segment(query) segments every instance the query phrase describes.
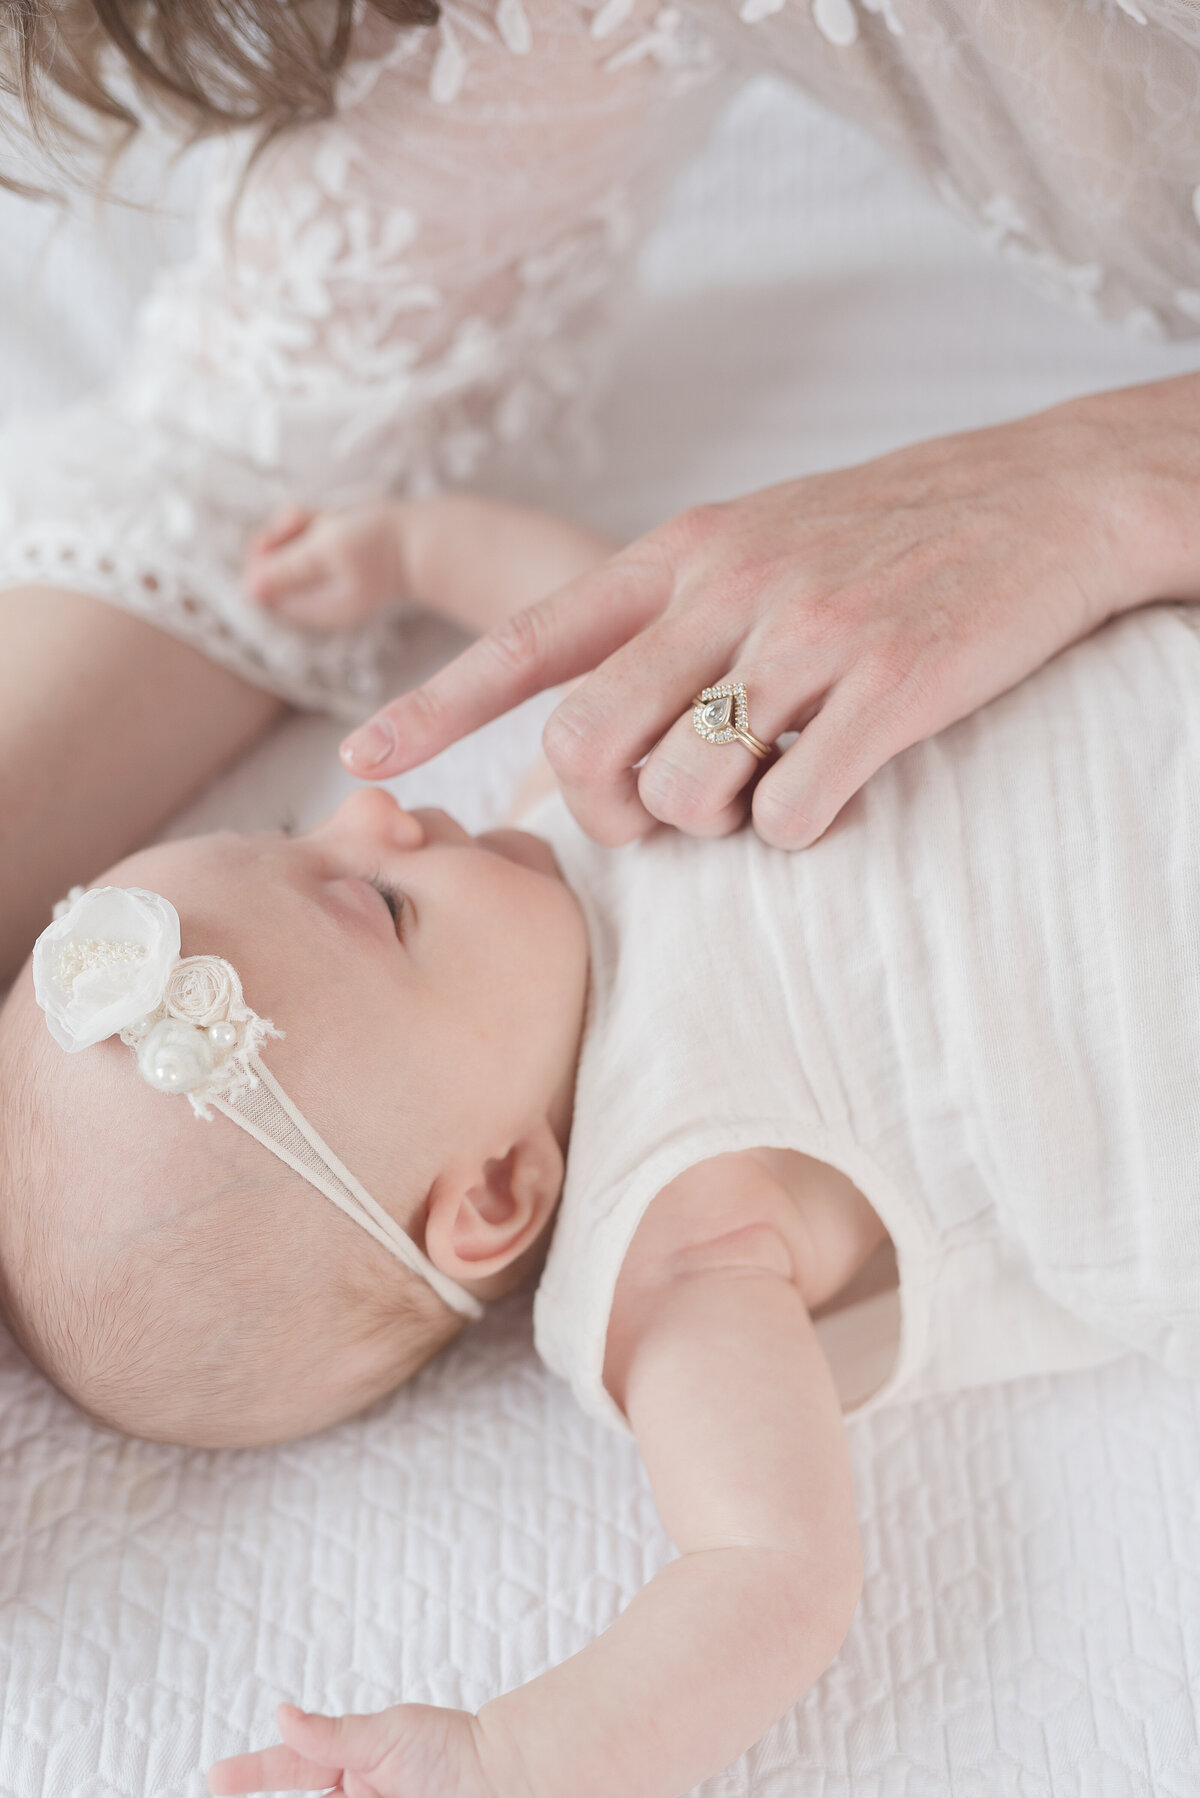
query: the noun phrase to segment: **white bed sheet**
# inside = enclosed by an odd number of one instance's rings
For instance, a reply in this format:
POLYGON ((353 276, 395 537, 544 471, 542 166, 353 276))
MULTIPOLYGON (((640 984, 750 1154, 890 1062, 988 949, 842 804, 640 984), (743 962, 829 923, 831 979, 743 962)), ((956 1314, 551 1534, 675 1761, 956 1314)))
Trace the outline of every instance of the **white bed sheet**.
MULTIPOLYGON (((200 1798, 203 1764, 272 1735, 272 1708, 281 1697, 317 1708, 377 1708, 398 1698, 472 1706, 580 1647, 670 1553, 633 1450, 586 1420, 532 1356, 527 1305, 509 1302, 404 1391, 319 1440, 251 1454, 197 1454, 116 1440, 91 1428, 37 1378, 0 1332, 0 1790, 2 1798, 200 1798)), ((1090 1373, 1024 1382, 885 1411, 850 1426, 867 1567, 864 1599, 843 1654, 803 1703, 734 1769, 702 1787, 704 1798, 1185 1798, 1200 1792, 1200 1390, 1131 1357, 1090 1373)), ((1020 290, 856 135, 766 83, 739 100, 649 250, 606 425, 607 467, 526 492, 628 533, 683 505, 862 456, 916 436, 1013 415, 1073 392, 1198 366, 1200 351, 1126 343, 1020 290)), ((70 393, 116 354, 149 260, 180 233, 126 218, 107 234, 75 225, 41 245, 44 223, 14 201, 0 201, 0 392, 5 408, 70 393)), ((348 786, 331 755, 337 731, 310 718, 293 721, 179 819, 176 830, 314 819, 348 786)), ((476 827, 499 816, 549 706, 541 700, 396 785, 406 797, 448 805, 476 827)), ((433 661, 449 640, 425 630, 413 656, 433 661)))

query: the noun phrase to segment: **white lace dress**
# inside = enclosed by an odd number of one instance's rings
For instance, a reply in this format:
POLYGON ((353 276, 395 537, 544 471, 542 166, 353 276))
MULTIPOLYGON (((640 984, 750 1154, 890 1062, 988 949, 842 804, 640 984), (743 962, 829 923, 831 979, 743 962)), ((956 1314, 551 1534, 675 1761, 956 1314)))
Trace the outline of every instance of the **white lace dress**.
POLYGON ((145 307, 134 356, 112 384, 88 402, 49 417, 14 419, 0 442, 0 586, 47 582, 93 593, 140 614, 298 704, 357 716, 397 681, 402 628, 394 616, 341 638, 304 636, 259 614, 240 593, 246 536, 281 502, 342 503, 385 488, 409 492, 482 480, 506 455, 562 452, 582 430, 603 367, 608 313, 667 186, 727 95, 751 73, 772 69, 859 121, 918 167, 994 248, 1085 308, 1143 332, 1176 337, 1200 330, 1200 0, 741 0, 696 0, 686 7, 630 0, 447 0, 438 26, 363 42, 333 121, 298 132, 255 163, 233 211, 248 145, 232 139, 220 153, 203 206, 194 259, 162 277, 145 307))

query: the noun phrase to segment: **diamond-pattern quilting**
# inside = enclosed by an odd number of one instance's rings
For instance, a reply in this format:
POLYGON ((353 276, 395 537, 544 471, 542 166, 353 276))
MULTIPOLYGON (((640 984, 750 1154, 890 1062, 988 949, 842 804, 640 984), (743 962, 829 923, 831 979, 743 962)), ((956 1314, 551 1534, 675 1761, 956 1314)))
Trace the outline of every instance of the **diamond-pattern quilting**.
MULTIPOLYGON (((247 1454, 196 1454, 115 1440, 87 1426, 0 1340, 0 1798, 201 1798, 204 1764, 251 1741, 271 1740, 278 1699, 331 1708, 378 1708, 398 1698, 472 1706, 581 1647, 671 1554, 634 1449, 589 1421, 532 1357, 526 1311, 507 1305, 405 1390, 363 1417, 307 1443, 247 1454)), ((736 1766, 704 1785, 700 1798, 1186 1798, 1200 1791, 1200 1517, 1200 1390, 1132 1358, 1076 1375, 1025 1381, 882 1411, 850 1425, 866 1570, 865 1597, 840 1657, 809 1695, 736 1766)))

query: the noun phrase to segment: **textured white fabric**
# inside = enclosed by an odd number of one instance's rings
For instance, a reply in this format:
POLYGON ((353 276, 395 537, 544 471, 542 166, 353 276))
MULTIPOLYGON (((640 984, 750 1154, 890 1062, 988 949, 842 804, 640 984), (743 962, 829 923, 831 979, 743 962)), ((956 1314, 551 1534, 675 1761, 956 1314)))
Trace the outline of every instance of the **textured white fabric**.
MULTIPOLYGON (((775 852, 747 831, 713 844, 664 832, 618 854, 590 843, 556 798, 527 821, 548 837, 588 913, 593 979, 560 1219, 534 1307, 537 1348, 593 1415, 622 1423, 603 1386, 604 1347, 615 1284, 628 1246, 653 1196, 690 1165, 756 1144, 804 1151, 843 1169, 879 1211, 897 1250, 901 1302, 869 1301, 875 1327, 900 1331, 891 1371, 868 1405, 1098 1362, 1133 1347, 1178 1375, 1200 1376, 1200 1121, 1193 1095, 1200 1050, 1200 807, 1193 776, 1200 754, 1200 629, 1191 607, 1155 607, 1118 620, 973 716, 895 759, 849 805, 836 828, 803 855, 775 852)), ((867 1397, 858 1357, 842 1368, 843 1319, 826 1342, 846 1405, 867 1397)))
POLYGON ((996 251, 1087 310, 1159 336, 1193 333, 1200 319, 1200 193, 1194 121, 1200 101, 1200 26, 1192 0, 914 0, 719 0, 602 0, 450 0, 438 27, 370 42, 345 81, 339 117, 280 144, 254 168, 232 224, 229 217, 247 146, 233 141, 214 157, 193 261, 158 282, 125 373, 99 398, 62 415, 15 425, 0 459, 0 582, 62 581, 132 608, 298 703, 355 715, 397 681, 405 639, 400 614, 333 640, 302 636, 254 610, 240 594, 239 572, 249 532, 281 501, 337 503, 386 486, 409 491, 492 476, 506 462, 581 436, 606 348, 605 313, 669 182, 730 90, 751 71, 774 70, 857 119, 917 167, 996 251))

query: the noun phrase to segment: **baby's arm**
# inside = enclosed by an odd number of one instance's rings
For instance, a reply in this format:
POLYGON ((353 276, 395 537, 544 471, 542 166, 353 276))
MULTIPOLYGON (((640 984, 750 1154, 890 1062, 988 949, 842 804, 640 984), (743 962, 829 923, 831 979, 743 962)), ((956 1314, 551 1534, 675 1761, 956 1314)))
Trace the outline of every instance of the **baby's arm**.
POLYGON ((290 1747, 225 1765, 246 1782, 228 1783, 223 1767, 215 1791, 275 1789, 250 1782, 320 1775, 333 1784, 343 1766, 355 1768, 365 1794, 402 1798, 672 1798, 729 1763, 790 1708, 829 1664, 844 1639, 857 1602, 861 1572, 848 1454, 838 1401, 802 1295, 808 1287, 793 1235, 771 1221, 782 1214, 768 1174, 747 1156, 695 1168, 656 1199, 626 1259, 610 1329, 606 1381, 634 1427, 664 1521, 680 1551, 601 1637, 566 1663, 484 1707, 477 1717, 407 1705, 364 1720, 280 1718, 290 1747))
POLYGON ((266 609, 303 629, 343 630, 361 623, 387 603, 401 599, 441 615, 474 632, 482 632, 607 559, 617 545, 597 533, 553 515, 468 494, 449 494, 426 500, 374 500, 347 509, 313 512, 295 508, 279 516, 255 541, 246 570, 247 590, 266 609))
POLYGON ((803 1299, 795 1248, 768 1220, 772 1209, 757 1202, 770 1176, 746 1157, 694 1169, 656 1200, 626 1260, 610 1327, 605 1380, 634 1427, 664 1524, 680 1552, 595 1643, 549 1674, 483 1708, 478 1721, 485 1733, 511 1740, 538 1798, 672 1798, 729 1763, 793 1705, 831 1662, 848 1630, 860 1591, 860 1555, 847 1447, 838 1399, 803 1299))

